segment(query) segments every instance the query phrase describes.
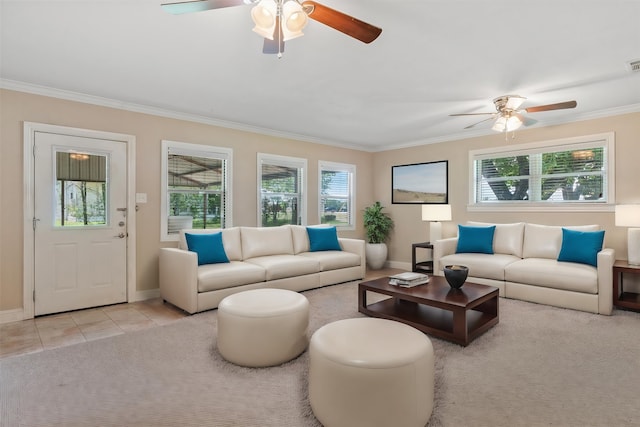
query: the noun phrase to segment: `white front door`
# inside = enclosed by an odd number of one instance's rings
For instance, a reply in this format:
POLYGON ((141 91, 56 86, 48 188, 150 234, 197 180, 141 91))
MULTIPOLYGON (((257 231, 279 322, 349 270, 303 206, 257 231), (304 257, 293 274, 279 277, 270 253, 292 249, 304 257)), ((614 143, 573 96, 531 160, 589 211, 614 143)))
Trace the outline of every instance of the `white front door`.
POLYGON ((123 302, 127 301, 127 147, 125 142, 37 131, 34 136, 34 201, 34 304, 35 315, 52 313, 123 302))

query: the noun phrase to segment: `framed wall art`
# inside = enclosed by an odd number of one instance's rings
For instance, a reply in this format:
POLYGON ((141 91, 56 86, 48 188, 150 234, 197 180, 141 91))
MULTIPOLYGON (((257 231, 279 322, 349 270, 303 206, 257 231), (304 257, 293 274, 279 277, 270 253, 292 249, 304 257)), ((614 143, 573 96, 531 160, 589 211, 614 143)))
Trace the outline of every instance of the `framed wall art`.
POLYGON ((392 166, 392 204, 448 204, 448 161, 431 162, 392 166))

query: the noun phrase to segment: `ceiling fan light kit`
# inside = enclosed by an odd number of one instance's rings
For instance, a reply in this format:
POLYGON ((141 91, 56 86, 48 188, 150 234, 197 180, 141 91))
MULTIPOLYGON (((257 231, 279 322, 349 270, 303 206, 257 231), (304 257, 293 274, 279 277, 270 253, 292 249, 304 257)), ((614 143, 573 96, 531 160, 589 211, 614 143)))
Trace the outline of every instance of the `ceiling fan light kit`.
POLYGON ((277 19, 279 18, 282 23, 282 41, 287 41, 299 37, 303 35, 302 29, 307 25, 308 21, 307 15, 303 10, 301 5, 296 1, 291 0, 280 4, 273 0, 261 0, 251 11, 251 16, 255 24, 253 31, 265 38, 270 40, 274 40, 278 32, 276 30, 277 19))
POLYGON ((467 129, 479 124, 495 118, 494 124, 492 126, 492 130, 500 132, 512 132, 523 126, 529 126, 537 121, 523 116, 519 111, 525 111, 529 113, 562 109, 574 108, 578 105, 576 101, 569 101, 520 109, 526 98, 518 95, 506 95, 495 98, 493 101, 497 112, 477 113, 466 113, 450 114, 450 116, 464 116, 489 115, 492 117, 465 127, 467 129))
POLYGON ((305 28, 308 22, 308 17, 299 3, 295 1, 288 1, 283 6, 283 10, 282 12, 284 20, 283 32, 285 41, 291 39, 302 36, 303 34, 302 30, 305 28))
POLYGON ((511 132, 516 130, 521 127, 523 123, 521 119, 515 115, 506 116, 504 115, 497 119, 492 127, 493 130, 500 132, 511 132))
POLYGON ((164 10, 173 14, 181 14, 251 4, 255 4, 251 11, 251 17, 255 24, 253 31, 265 39, 263 53, 277 53, 279 59, 284 49, 284 42, 301 36, 310 18, 365 43, 370 43, 381 34, 382 29, 320 4, 314 1, 282 0, 190 0, 178 2, 161 4, 164 10))
POLYGON ((259 4, 252 8, 251 13, 252 20, 255 24, 253 31, 265 38, 272 40, 276 24, 277 6, 274 0, 262 0, 259 4))

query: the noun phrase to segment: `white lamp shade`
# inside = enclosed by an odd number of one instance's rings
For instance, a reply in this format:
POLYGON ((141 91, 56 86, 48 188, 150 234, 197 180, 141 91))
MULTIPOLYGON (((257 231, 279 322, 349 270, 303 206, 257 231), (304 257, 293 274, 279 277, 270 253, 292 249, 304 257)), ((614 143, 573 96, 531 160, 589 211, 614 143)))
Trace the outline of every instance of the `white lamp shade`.
POLYGON ((623 227, 640 227, 640 204, 632 204, 628 205, 615 205, 615 225, 623 227))
POLYGON ((452 219, 451 212, 451 205, 438 205, 422 205, 422 221, 431 221, 429 234, 429 238, 432 243, 442 238, 442 224, 438 221, 449 221, 452 219))
POLYGON ((308 17, 300 4, 296 1, 288 1, 282 6, 283 22, 282 29, 284 41, 290 40, 299 37, 303 35, 302 29, 308 24, 308 17))
POLYGON ((523 122, 518 116, 514 115, 507 116, 502 116, 497 119, 492 128, 493 130, 501 132, 510 132, 515 130, 522 126, 523 122))
POLYGON ((627 244, 628 248, 628 263, 632 265, 640 265, 640 228, 629 228, 627 234, 628 240, 627 244))
POLYGON ((277 5, 274 0, 261 0, 251 11, 251 16, 255 24, 253 31, 265 38, 272 40, 274 39, 274 34, 276 23, 277 9, 277 5))
POLYGON ((438 204, 434 205, 422 205, 422 221, 450 221, 452 218, 451 209, 451 205, 443 205, 438 204))
MULTIPOLYGON (((640 204, 632 204, 628 205, 615 205, 615 225, 623 227, 640 227, 640 204)), ((629 228, 627 233, 628 257, 629 264, 636 265, 640 265, 640 228, 629 228)))

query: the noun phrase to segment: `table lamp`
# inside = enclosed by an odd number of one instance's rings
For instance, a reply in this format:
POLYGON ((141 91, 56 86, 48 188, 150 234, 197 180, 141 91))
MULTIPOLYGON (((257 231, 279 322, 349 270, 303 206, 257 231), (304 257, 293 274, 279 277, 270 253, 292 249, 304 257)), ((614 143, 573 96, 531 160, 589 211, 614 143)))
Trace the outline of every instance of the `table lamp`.
POLYGON ((632 204, 628 205, 615 205, 615 225, 623 227, 634 227, 628 229, 628 263, 632 265, 640 265, 640 228, 634 228, 636 227, 640 227, 640 204, 632 204))
POLYGON ((450 205, 431 204, 429 205, 422 205, 422 221, 430 221, 429 238, 430 242, 432 243, 442 238, 442 225, 440 221, 450 221, 452 218, 451 209, 450 205))

